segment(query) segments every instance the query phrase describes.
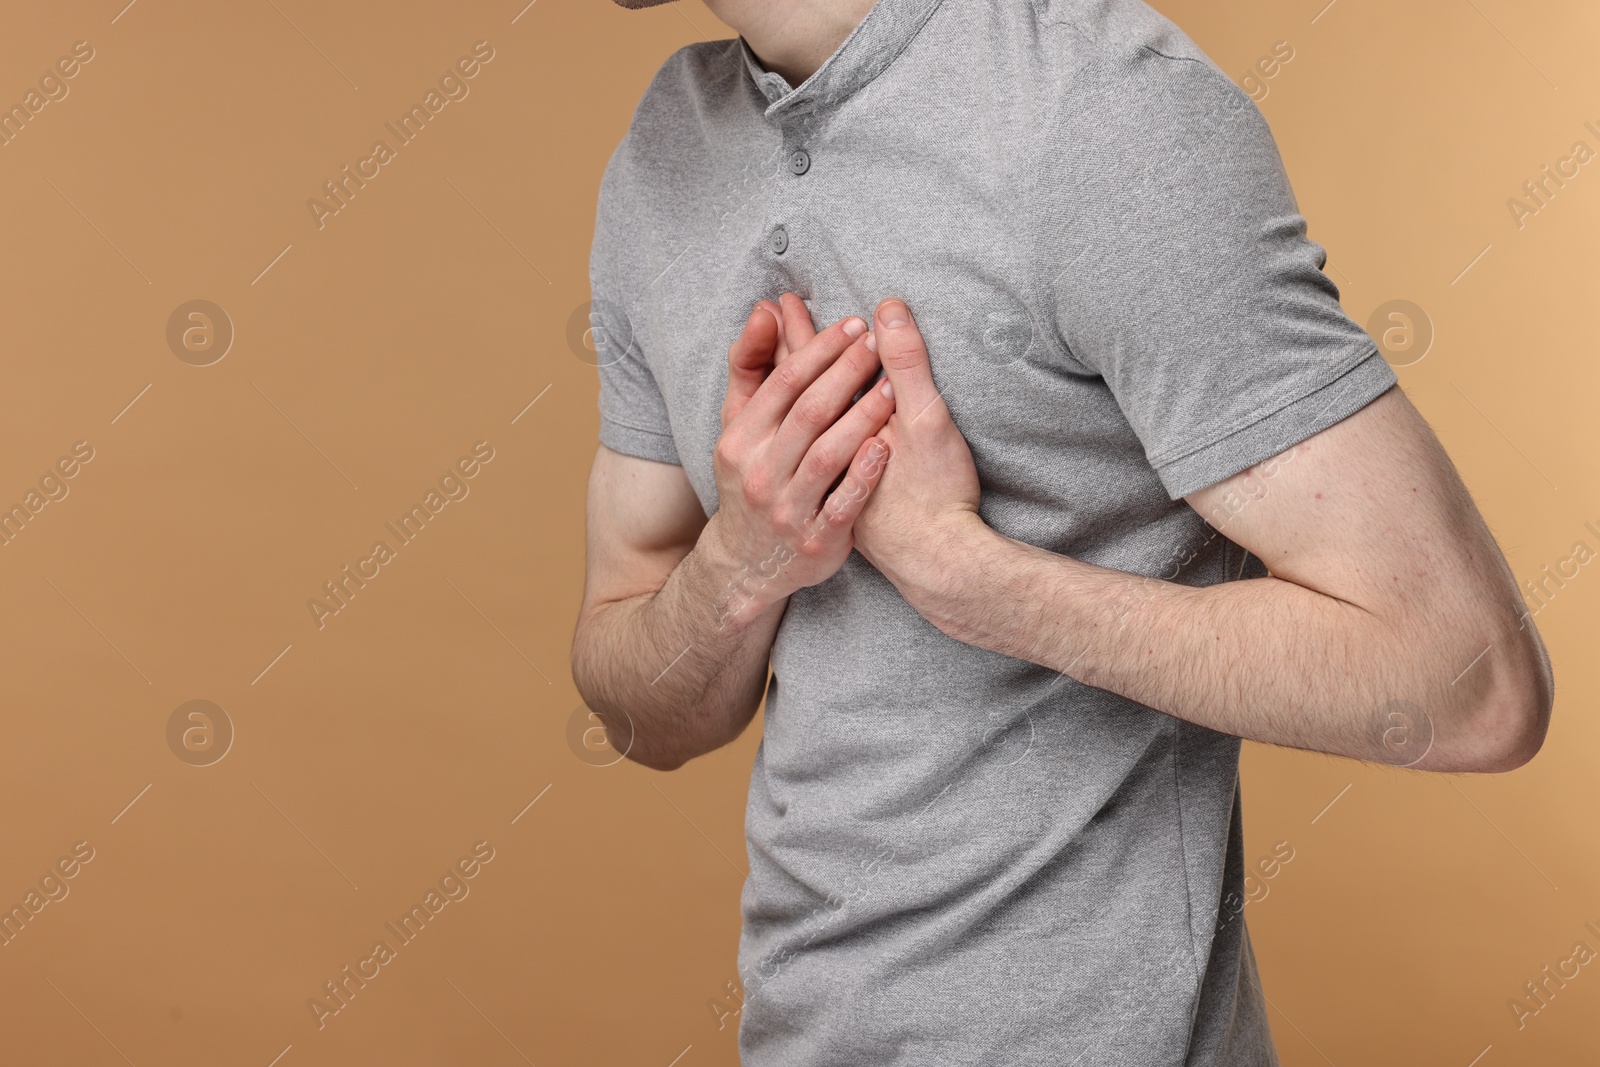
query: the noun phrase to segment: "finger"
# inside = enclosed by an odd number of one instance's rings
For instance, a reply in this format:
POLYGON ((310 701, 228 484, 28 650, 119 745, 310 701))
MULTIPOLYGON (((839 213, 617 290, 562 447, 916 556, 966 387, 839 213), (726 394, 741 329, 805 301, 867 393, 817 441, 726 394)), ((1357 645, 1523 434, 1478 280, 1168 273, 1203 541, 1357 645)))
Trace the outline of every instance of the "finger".
POLYGON ((779 331, 778 319, 770 309, 770 302, 763 302, 766 306, 758 305, 753 309, 740 335, 728 350, 728 384, 722 411, 722 425, 724 430, 757 393, 773 366, 773 357, 779 331))
POLYGON ((831 427, 859 396, 881 369, 878 356, 869 349, 863 337, 858 339, 799 396, 783 420, 765 454, 765 461, 787 481, 794 473, 809 448, 831 427))
POLYGON ((769 438, 775 433, 797 398, 858 338, 867 331, 866 323, 859 316, 851 316, 825 329, 780 364, 775 365, 755 393, 743 406, 740 415, 752 432, 769 438))
POLYGON ((809 310, 801 298, 791 291, 780 295, 782 332, 791 352, 796 351, 811 340, 816 333, 809 310))
POLYGON ((860 515, 874 488, 878 485, 889 458, 889 448, 880 438, 872 437, 860 444, 851 460, 848 473, 807 527, 807 540, 816 539, 829 540, 850 536, 854 522, 860 515))
POLYGON ((782 360, 788 355, 789 351, 783 327, 783 310, 778 302, 768 299, 758 300, 755 306, 767 309, 779 324, 778 337, 773 361, 774 365, 782 360))
POLYGON ((885 382, 872 389, 851 407, 849 411, 823 433, 806 452, 789 483, 791 497, 808 515, 815 509, 864 442, 880 431, 897 407, 892 390, 885 382))
POLYGON ((923 338, 904 302, 896 298, 889 298, 879 303, 876 312, 876 328, 873 332, 877 353, 898 398, 898 409, 903 416, 913 421, 934 403, 942 401, 933 380, 929 358, 923 338))

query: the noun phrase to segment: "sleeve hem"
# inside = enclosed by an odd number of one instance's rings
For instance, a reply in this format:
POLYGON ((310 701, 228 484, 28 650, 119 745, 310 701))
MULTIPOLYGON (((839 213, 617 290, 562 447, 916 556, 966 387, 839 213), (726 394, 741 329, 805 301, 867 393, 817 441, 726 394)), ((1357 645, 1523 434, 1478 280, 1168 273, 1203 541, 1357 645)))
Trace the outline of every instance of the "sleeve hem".
POLYGON ((1369 337, 1357 346, 1366 353, 1328 382, 1204 446, 1153 466, 1173 501, 1221 481, 1282 452, 1358 411, 1398 383, 1394 372, 1369 337))
POLYGON ((599 435, 600 443, 617 452, 639 458, 682 466, 672 435, 629 425, 612 418, 602 415, 600 422, 599 435))

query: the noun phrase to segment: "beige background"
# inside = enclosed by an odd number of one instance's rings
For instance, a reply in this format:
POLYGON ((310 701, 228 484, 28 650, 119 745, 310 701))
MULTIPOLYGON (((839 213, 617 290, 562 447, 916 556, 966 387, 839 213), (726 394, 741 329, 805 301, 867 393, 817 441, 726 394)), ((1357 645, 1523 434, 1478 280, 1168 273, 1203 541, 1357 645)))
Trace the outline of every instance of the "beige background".
MULTIPOLYGON (((18 904, 79 841, 94 854, 0 953, 0 1060, 33 1064, 734 1064, 744 788, 758 734, 664 776, 587 747, 566 662, 582 577, 582 487, 596 440, 595 375, 567 339, 583 309, 597 179, 653 72, 677 46, 730 33, 696 2, 628 13, 603 0, 463 5, 115 0, 16 8, 0 34, 0 103, 18 101, 81 39, 95 55, 0 153, 5 388, 0 391, 0 505, 19 503, 80 440, 94 455, 0 552, 5 729, 0 738, 0 905, 18 904), (495 51, 468 88, 319 230, 306 204, 481 39, 495 51), (322 629, 305 606, 481 440, 495 458, 322 629), (322 1028, 307 1003, 387 929, 481 841, 494 857, 322 1028), (221 361, 194 367, 167 346, 168 317, 196 298, 220 305, 236 335, 221 361), (236 732, 223 759, 197 767, 168 744, 168 720, 189 700, 214 701, 236 732)), ((1506 202, 1581 139, 1600 150, 1599 14, 1583 2, 1171 3, 1159 5, 1240 81, 1283 40, 1295 56, 1254 87, 1349 312, 1361 323, 1391 299, 1417 304, 1436 332, 1427 355, 1397 353, 1402 383, 1445 441, 1523 581, 1599 540, 1593 369, 1600 163, 1590 163, 1519 229, 1506 202)), ((1294 855, 1247 905, 1285 1065, 1582 1063, 1600 1028, 1600 965, 1585 966, 1519 1029, 1507 1001, 1600 929, 1592 648, 1600 581, 1587 567, 1539 611, 1561 688, 1551 738, 1534 764, 1504 777, 1422 775, 1249 746, 1244 766, 1248 858, 1288 841, 1294 855)))

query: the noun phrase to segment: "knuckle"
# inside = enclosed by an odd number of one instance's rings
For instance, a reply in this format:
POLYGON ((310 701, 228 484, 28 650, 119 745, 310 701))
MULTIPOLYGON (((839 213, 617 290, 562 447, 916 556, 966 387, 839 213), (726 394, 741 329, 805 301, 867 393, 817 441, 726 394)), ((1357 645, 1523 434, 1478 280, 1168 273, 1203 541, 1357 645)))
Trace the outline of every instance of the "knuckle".
POLYGON ((770 513, 770 520, 775 531, 783 535, 787 535, 802 529, 805 521, 805 516, 802 510, 795 508, 792 504, 785 503, 774 506, 770 513))
POLYGON ((831 521, 819 514, 817 522, 810 524, 812 536, 803 539, 797 547, 797 553, 808 560, 814 560, 824 556, 830 551, 830 546, 814 534, 825 532, 832 526, 831 521))
POLYGON ((802 471, 809 481, 829 481, 837 471, 836 460, 825 447, 817 447, 808 452, 802 461, 802 471))
POLYGON ((803 378, 803 371, 799 360, 787 359, 777 365, 771 373, 769 379, 780 392, 787 394, 798 392, 804 383, 803 378))
POLYGON ((865 375, 881 365, 880 357, 863 344, 856 344, 848 352, 850 366, 860 374, 865 375))
POLYGON ((830 502, 829 513, 831 521, 838 521, 841 517, 846 515, 850 506, 858 501, 865 495, 866 487, 859 479, 852 476, 843 481, 830 502))
POLYGON ((875 446, 868 449, 860 465, 860 474, 867 479, 871 479, 881 472, 887 461, 889 454, 888 450, 875 446))
POLYGON ((907 369, 913 367, 926 360, 926 352, 922 342, 918 340, 904 340, 884 355, 883 361, 886 366, 891 366, 897 369, 907 369))
POLYGON ((737 442, 732 442, 719 452, 714 451, 714 459, 719 462, 718 472, 723 478, 733 480, 741 484, 745 481, 752 465, 752 459, 747 449, 737 442))
POLYGON ((827 399, 812 392, 808 392, 797 401, 791 411, 791 418, 798 427, 808 430, 817 430, 827 425, 831 414, 827 399))
POLYGON ((744 475, 742 482, 744 497, 750 503, 759 506, 765 506, 772 501, 772 483, 770 477, 766 472, 759 470, 752 470, 744 475))

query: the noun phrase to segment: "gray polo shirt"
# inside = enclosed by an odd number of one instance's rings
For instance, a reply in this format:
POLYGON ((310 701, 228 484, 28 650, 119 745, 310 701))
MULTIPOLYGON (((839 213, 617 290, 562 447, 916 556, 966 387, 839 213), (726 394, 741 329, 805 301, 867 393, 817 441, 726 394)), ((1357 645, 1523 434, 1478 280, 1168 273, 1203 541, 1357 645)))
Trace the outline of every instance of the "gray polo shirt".
MULTIPOLYGON (((983 520, 1006 536, 1099 565, 1199 586, 1266 573, 1181 500, 1347 417, 1396 383, 1371 338, 1342 311, 1258 109, 1178 28, 1138 0, 881 0, 839 49, 799 88, 764 70, 742 40, 694 44, 671 55, 653 81, 603 176, 590 272, 600 353, 600 441, 621 453, 680 465, 709 515, 717 506, 711 459, 726 382, 726 352, 756 300, 798 291, 819 326, 897 295, 909 303, 928 343, 934 378, 977 463, 983 520)), ((1010 1064, 1256 1067, 1277 1063, 1242 910, 1244 873, 1274 850, 1242 847, 1237 741, 1028 663, 954 641, 921 618, 882 575, 854 552, 833 578, 793 595, 775 640, 762 740, 751 772, 746 825, 750 872, 743 891, 741 1052, 748 1067, 1010 1064)))

